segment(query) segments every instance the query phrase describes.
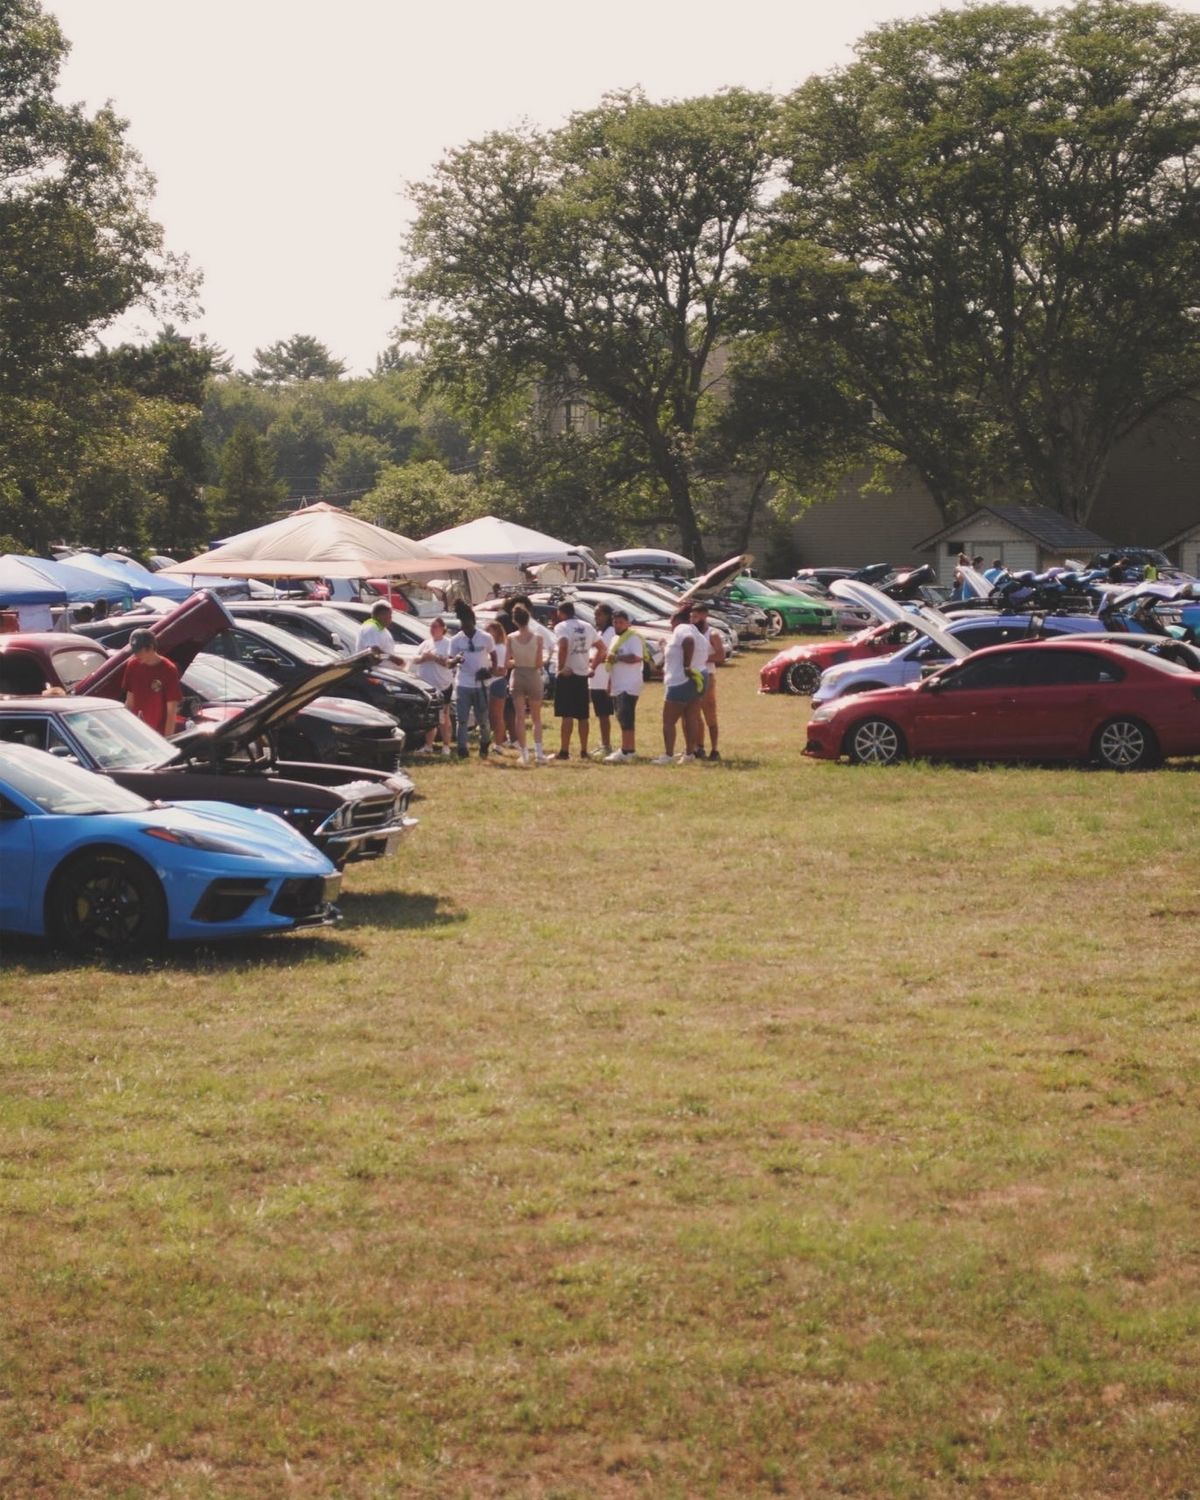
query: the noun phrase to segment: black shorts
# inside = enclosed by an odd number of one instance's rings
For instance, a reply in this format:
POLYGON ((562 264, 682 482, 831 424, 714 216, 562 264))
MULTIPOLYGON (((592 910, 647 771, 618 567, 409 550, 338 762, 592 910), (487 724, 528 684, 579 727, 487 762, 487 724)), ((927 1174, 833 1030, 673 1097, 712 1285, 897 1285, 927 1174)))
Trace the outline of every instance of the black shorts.
POLYGON ((588 681, 586 677, 575 674, 565 676, 561 675, 555 678, 554 697, 554 717, 586 720, 590 717, 588 681))
POLYGON ((597 717, 611 717, 614 709, 613 699, 608 690, 604 689, 590 689, 590 699, 592 710, 597 717))
POLYGON ((615 712, 618 724, 622 730, 632 732, 635 728, 638 695, 630 693, 619 693, 614 697, 615 712))

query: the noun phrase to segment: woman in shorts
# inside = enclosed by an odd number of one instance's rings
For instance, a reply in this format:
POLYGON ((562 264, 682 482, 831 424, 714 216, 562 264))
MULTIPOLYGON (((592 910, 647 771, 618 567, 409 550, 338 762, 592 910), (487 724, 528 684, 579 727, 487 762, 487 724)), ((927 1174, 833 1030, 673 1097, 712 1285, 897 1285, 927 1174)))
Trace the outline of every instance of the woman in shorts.
POLYGON ((532 722, 536 763, 544 763, 547 758, 543 750, 542 709, 544 690, 545 647, 543 637, 532 630, 529 612, 525 605, 517 604, 512 607, 512 618, 516 629, 507 638, 511 668, 510 687, 514 710, 516 735, 521 764, 528 765, 526 718, 527 710, 532 722))
POLYGON ((451 648, 445 622, 439 615, 430 620, 430 633, 417 652, 414 663, 418 674, 437 694, 439 707, 438 729, 430 731, 425 745, 416 751, 416 755, 431 755, 439 732, 442 739, 442 756, 448 758, 451 754, 452 732, 450 706, 453 691, 454 673, 450 666, 451 648))

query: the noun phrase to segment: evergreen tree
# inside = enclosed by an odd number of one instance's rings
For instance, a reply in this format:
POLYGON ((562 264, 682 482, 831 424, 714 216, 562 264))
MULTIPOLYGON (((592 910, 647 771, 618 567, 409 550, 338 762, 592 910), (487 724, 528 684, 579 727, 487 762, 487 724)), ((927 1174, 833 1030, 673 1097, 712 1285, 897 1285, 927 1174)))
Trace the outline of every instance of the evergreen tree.
POLYGON ((222 450, 220 458, 220 485, 209 491, 207 499, 212 528, 217 537, 236 534, 273 520, 276 510, 286 495, 286 487, 274 479, 269 449, 247 424, 239 424, 222 450))

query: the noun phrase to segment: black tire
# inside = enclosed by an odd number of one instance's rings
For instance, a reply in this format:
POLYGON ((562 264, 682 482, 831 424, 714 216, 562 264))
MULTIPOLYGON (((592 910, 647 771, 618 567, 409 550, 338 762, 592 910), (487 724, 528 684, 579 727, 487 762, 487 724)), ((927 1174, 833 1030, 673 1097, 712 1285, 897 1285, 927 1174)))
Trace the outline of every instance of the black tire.
POLYGON ((772 608, 765 610, 767 622, 767 638, 775 638, 784 632, 785 622, 784 617, 781 612, 772 608))
POLYGON ((862 719, 847 731, 844 750, 853 764, 894 765, 907 758, 908 753, 903 734, 891 721, 881 717, 862 719))
POLYGON ((1141 721, 1133 718, 1118 717, 1109 720, 1097 730, 1093 743, 1093 757, 1105 769, 1120 771, 1140 770, 1155 765, 1160 758, 1157 742, 1152 730, 1141 721))
POLYGON ((167 914, 165 898, 157 877, 142 861, 120 849, 97 849, 75 856, 60 868, 50 884, 45 903, 46 928, 56 945, 78 951, 109 952, 120 950, 143 950, 160 945, 167 936, 167 914))
POLYGON ((820 683, 821 669, 811 661, 800 660, 790 664, 784 674, 784 687, 788 693, 801 696, 812 696, 820 683))

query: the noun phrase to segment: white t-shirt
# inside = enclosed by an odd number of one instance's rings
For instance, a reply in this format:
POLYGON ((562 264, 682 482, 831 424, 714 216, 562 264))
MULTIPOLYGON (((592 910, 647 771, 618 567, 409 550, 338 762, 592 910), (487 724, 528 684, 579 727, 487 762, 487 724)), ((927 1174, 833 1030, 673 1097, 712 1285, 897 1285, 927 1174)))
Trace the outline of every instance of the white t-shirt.
POLYGON ((491 654, 495 647, 495 643, 487 632, 477 628, 471 637, 461 630, 451 638, 451 654, 463 656, 463 660, 458 667, 455 679, 455 689, 485 687, 486 683, 478 678, 479 671, 490 668, 491 654))
POLYGON ((597 637, 597 633, 593 626, 578 617, 558 622, 554 628, 555 640, 564 640, 568 643, 565 667, 574 674, 586 677, 589 671, 589 652, 597 637))
POLYGON ((498 675, 504 675, 507 665, 509 650, 507 643, 497 643, 493 641, 493 649, 495 653, 496 661, 496 670, 498 675))
POLYGON ((373 620, 368 620, 359 629, 356 640, 356 652, 374 649, 389 657, 395 653, 396 642, 390 631, 377 625, 373 620))
POLYGON ((711 648, 706 629, 699 629, 692 626, 697 638, 697 643, 691 663, 691 669, 703 672, 707 669, 711 652, 711 648))
POLYGON ((616 632, 614 626, 610 625, 598 636, 605 646, 605 655, 593 671, 591 681, 591 688, 595 691, 610 691, 610 672, 606 663, 607 651, 616 637, 616 632))
POLYGON ((640 695, 644 685, 643 667, 644 641, 640 634, 634 631, 624 640, 621 654, 636 653, 637 661, 627 662, 618 660, 610 666, 610 692, 615 695, 620 694, 640 695))
POLYGON ((453 670, 446 664, 452 654, 451 641, 448 635, 444 634, 439 638, 429 637, 419 649, 416 661, 416 669, 422 680, 435 689, 443 691, 453 684, 454 677, 453 670))
MULTIPOLYGON (((699 641, 699 633, 688 622, 683 622, 673 629, 666 651, 664 666, 664 684, 667 688, 682 686, 687 679, 687 667, 684 661, 684 643, 690 639, 693 643, 694 653, 699 641)), ((695 663, 695 654, 692 655, 692 667, 695 663)))

